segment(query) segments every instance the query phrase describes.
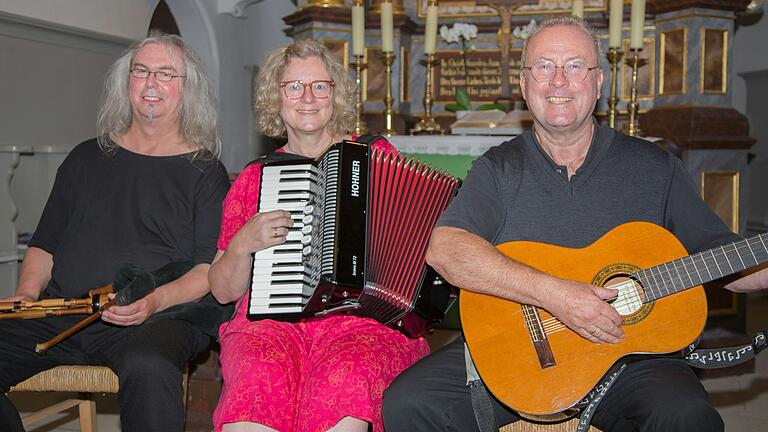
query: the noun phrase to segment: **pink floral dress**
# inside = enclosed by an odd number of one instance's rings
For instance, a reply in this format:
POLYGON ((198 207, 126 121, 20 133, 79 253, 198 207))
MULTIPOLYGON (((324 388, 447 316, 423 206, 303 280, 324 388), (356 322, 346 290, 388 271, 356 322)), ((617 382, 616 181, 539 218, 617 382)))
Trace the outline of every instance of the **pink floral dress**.
MULTIPOLYGON (((383 391, 399 373, 429 353, 429 348, 424 339, 410 339, 399 332, 371 319, 345 315, 311 318, 292 323, 269 320, 251 321, 246 318, 246 308, 241 297, 233 320, 220 326, 221 362, 223 381, 222 393, 213 418, 215 431, 221 431, 223 424, 235 422, 256 422, 281 431, 326 431, 348 415, 372 423, 374 432, 383 432, 381 408, 383 391)), ((225 200, 218 249, 225 250, 234 234, 256 213, 261 165, 256 163, 249 166, 238 176, 225 200)), ((373 145, 393 149, 390 144, 377 142, 373 145)))

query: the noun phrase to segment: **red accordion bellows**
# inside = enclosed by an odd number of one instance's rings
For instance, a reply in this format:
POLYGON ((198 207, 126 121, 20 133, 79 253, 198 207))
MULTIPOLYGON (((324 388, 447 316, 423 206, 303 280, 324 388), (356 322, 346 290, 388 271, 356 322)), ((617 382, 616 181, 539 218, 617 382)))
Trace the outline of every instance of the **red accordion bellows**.
POLYGON ((368 221, 365 286, 359 300, 362 307, 361 314, 388 324, 398 320, 413 309, 418 296, 425 265, 425 256, 430 234, 439 216, 445 209, 457 186, 458 180, 411 157, 377 149, 372 149, 369 162, 369 183, 368 221))

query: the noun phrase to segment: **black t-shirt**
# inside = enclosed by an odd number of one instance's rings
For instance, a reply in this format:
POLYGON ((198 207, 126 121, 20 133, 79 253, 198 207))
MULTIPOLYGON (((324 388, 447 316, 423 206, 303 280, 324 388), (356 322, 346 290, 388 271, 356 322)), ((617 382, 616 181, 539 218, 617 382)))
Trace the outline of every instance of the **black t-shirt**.
POLYGON ((163 157, 141 155, 118 147, 113 155, 103 153, 95 139, 90 139, 73 149, 59 168, 54 185, 30 245, 44 250, 53 255, 52 278, 42 297, 81 297, 90 289, 111 283, 119 267, 125 263, 133 263, 151 272, 172 261, 188 260, 195 264, 211 262, 216 252, 216 242, 220 227, 222 201, 229 187, 226 169, 218 160, 202 160, 193 158, 191 154, 163 157))
POLYGON ((606 127, 595 125, 594 137, 584 163, 569 180, 565 167, 556 165, 540 146, 531 131, 489 150, 474 162, 459 192, 436 225, 457 227, 479 235, 495 245, 511 241, 525 240, 576 248, 588 246, 616 226, 633 221, 651 222, 670 230, 692 254, 738 239, 701 199, 698 190, 680 160, 649 141, 626 136, 606 127))

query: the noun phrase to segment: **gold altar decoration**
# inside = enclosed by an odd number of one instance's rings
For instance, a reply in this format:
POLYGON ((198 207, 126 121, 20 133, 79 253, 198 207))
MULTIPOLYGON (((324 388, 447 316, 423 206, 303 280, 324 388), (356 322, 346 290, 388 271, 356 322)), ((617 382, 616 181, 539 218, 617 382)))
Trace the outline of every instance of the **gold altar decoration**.
POLYGON ((700 86, 700 92, 703 94, 727 94, 727 73, 728 31, 723 29, 701 28, 701 45, 700 86))
POLYGON ((395 56, 392 52, 383 52, 382 55, 385 67, 385 95, 384 99, 385 107, 385 129, 382 134, 389 137, 395 134, 395 130, 393 128, 393 101, 394 103, 392 92, 392 66, 395 56))
POLYGON ((659 95, 680 94, 686 94, 687 52, 687 27, 683 28, 662 32, 660 36, 660 48, 659 95))
POLYGON ((608 98, 608 126, 611 128, 615 128, 616 124, 616 118, 618 99, 617 95, 618 75, 617 73, 619 64, 624 54, 622 50, 614 47, 610 47, 607 55, 610 65, 611 70, 610 75, 610 94, 608 98))
MULTIPOLYGON (((391 0, 392 6, 392 10, 394 14, 407 14, 404 7, 403 0, 391 0)), ((381 10, 381 6, 382 0, 373 0, 371 8, 371 11, 378 14, 381 10)))
POLYGON ((441 127, 436 121, 432 113, 433 97, 432 93, 434 68, 436 62, 434 54, 426 54, 426 59, 422 62, 426 67, 426 77, 424 101, 424 107, 425 111, 424 115, 411 131, 411 134, 415 135, 422 134, 443 134, 443 131, 441 127))
POLYGON ((500 17, 499 44, 501 51, 501 66, 502 86, 501 97, 495 101, 503 106, 507 111, 511 110, 513 106, 509 80, 505 78, 509 77, 509 54, 512 40, 511 21, 512 14, 515 9, 523 5, 530 4, 538 4, 538 0, 483 0, 476 3, 488 6, 496 10, 500 17))
POLYGON ((638 69, 646 64, 647 60, 640 58, 639 53, 641 49, 630 48, 630 52, 628 58, 624 61, 632 70, 632 75, 631 96, 628 105, 629 119, 628 123, 624 125, 624 132, 631 136, 643 136, 638 126, 637 116, 639 105, 637 97, 637 85, 638 69))
POLYGON ((316 7, 332 7, 347 8, 343 0, 308 0, 305 4, 301 6, 301 8, 316 7))
POLYGON ((355 55, 354 57, 355 61, 349 65, 355 70, 355 85, 356 89, 355 102, 355 114, 356 118, 354 130, 354 134, 358 136, 364 134, 368 131, 365 123, 363 120, 363 85, 362 80, 363 70, 367 67, 363 55, 355 55))

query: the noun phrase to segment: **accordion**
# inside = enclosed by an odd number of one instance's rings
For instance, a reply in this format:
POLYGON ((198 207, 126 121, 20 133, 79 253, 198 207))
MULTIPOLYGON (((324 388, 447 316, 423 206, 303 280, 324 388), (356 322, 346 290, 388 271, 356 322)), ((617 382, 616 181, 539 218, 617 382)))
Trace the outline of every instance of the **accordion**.
POLYGON ((416 160, 391 151, 372 148, 362 142, 346 141, 332 145, 319 160, 306 159, 265 162, 261 170, 259 212, 282 209, 291 212, 293 223, 285 243, 254 253, 247 315, 249 319, 289 320, 309 316, 343 312, 371 318, 396 328, 413 337, 419 336, 431 326, 440 322, 455 299, 452 287, 440 281, 435 272, 425 264, 425 256, 431 229, 458 188, 459 180, 416 160))

